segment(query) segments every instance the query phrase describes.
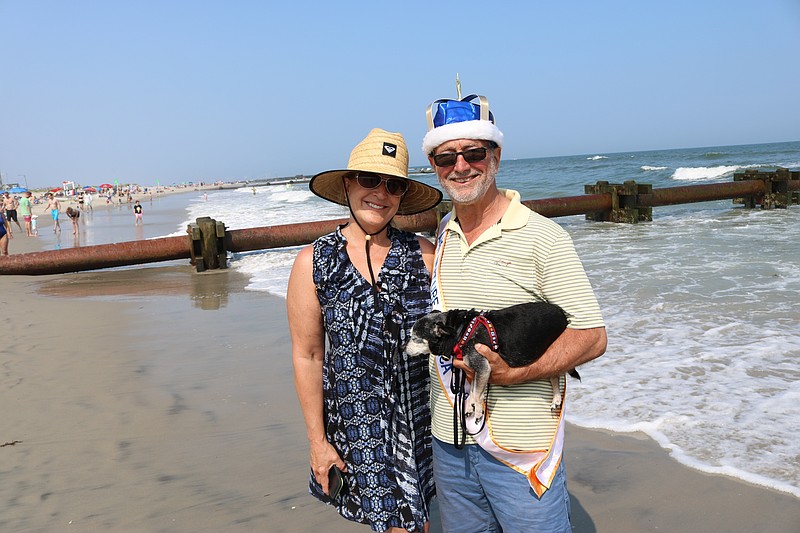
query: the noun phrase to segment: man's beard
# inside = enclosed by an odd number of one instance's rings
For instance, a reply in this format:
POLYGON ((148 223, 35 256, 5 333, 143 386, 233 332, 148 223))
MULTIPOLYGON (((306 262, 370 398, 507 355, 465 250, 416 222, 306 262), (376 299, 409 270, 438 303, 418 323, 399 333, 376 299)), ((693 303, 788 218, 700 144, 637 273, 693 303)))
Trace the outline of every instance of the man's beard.
POLYGON ((457 204, 468 205, 473 204, 483 198, 494 182, 496 177, 498 166, 495 159, 490 156, 490 160, 483 175, 472 168, 467 173, 458 173, 454 170, 450 173, 439 179, 440 185, 448 195, 453 202, 457 204), (452 184, 449 180, 452 179, 473 177, 473 176, 480 176, 470 182, 471 188, 467 190, 462 189, 452 184))

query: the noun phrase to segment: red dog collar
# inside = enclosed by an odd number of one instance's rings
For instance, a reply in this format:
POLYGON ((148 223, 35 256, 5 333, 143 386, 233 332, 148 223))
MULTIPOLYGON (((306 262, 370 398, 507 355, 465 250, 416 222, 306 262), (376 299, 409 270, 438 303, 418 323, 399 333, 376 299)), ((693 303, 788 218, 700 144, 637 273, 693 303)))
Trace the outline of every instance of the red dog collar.
POLYGON ((463 348, 466 344, 476 332, 479 325, 484 326, 488 333, 490 338, 492 350, 496 352, 499 351, 498 336, 495 328, 491 321, 486 318, 482 312, 472 319, 467 326, 461 338, 453 348, 453 352, 456 359, 463 360, 463 348))

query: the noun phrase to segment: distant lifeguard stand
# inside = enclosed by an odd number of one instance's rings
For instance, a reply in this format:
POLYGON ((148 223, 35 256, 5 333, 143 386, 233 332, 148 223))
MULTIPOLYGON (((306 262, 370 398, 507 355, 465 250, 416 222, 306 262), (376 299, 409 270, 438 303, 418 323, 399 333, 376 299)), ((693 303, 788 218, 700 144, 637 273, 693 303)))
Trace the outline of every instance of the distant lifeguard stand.
POLYGON ((63 181, 62 186, 63 194, 66 196, 74 196, 78 194, 78 186, 72 181, 63 181))

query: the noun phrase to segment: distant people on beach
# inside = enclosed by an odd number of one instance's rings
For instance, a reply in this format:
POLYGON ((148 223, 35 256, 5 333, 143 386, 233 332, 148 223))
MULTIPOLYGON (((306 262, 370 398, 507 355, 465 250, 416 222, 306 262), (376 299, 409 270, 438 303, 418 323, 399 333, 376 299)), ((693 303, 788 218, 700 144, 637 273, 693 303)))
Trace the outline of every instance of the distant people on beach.
POLYGON ((10 229, 10 225, 1 210, 0 213, 0 254, 4 255, 8 255, 8 249, 9 241, 12 237, 10 229))
POLYGON ((80 211, 71 207, 67 207, 66 212, 67 216, 69 217, 72 223, 73 235, 77 235, 79 231, 79 223, 80 211))
POLYGON ((134 205, 133 208, 135 216, 135 225, 138 225, 143 224, 142 218, 143 214, 143 209, 139 201, 140 200, 136 200, 134 205))
POLYGON ((53 193, 48 193, 48 200, 46 205, 45 210, 49 210, 54 223, 53 228, 53 232, 59 232, 61 231, 59 219, 60 205, 59 201, 54 197, 53 193))
POLYGON ((91 193, 92 192, 86 192, 84 195, 85 203, 85 207, 86 211, 91 212, 93 211, 92 203, 93 201, 93 197, 91 193))
POLYGON ((17 217, 18 200, 7 191, 3 194, 2 211, 4 211, 5 217, 9 224, 10 229, 10 222, 15 222, 19 230, 22 230, 17 217))
MULTIPOLYGON (((31 193, 27 190, 19 200, 19 213, 23 218, 27 236, 34 236, 32 225, 32 210, 31 193)), ((35 235, 38 235, 38 231, 35 235)))
POLYGON ((319 500, 334 506, 343 518, 370 526, 375 531, 428 531, 430 501, 435 494, 432 471, 428 372, 426 358, 408 358, 403 348, 414 322, 430 310, 429 282, 435 246, 425 238, 390 226, 395 214, 407 215, 419 213, 439 204, 442 194, 434 188, 408 178, 408 152, 402 135, 374 128, 352 151, 346 170, 325 171, 311 178, 310 190, 324 199, 349 208, 349 221, 332 233, 321 237, 298 253, 288 283, 287 304, 296 390, 303 413, 310 447, 310 493, 319 500))

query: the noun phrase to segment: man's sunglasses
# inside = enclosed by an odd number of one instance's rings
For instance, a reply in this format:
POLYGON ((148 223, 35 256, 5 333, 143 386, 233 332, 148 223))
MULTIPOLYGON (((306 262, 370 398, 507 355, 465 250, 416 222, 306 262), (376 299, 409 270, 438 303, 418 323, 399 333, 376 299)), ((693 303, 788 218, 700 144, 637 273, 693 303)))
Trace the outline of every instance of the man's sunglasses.
POLYGON ((450 167, 456 164, 458 156, 461 155, 467 163, 475 163, 485 160, 487 153, 487 148, 483 147, 476 147, 460 152, 445 152, 434 155, 433 158, 435 164, 440 167, 450 167))
POLYGON ((394 196, 403 196, 409 188, 409 183, 406 179, 398 178, 384 177, 376 174, 366 173, 357 173, 349 177, 356 180, 360 187, 367 189, 375 189, 383 182, 388 193, 394 196))

